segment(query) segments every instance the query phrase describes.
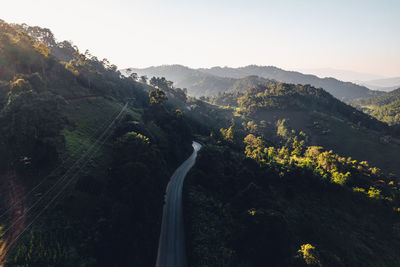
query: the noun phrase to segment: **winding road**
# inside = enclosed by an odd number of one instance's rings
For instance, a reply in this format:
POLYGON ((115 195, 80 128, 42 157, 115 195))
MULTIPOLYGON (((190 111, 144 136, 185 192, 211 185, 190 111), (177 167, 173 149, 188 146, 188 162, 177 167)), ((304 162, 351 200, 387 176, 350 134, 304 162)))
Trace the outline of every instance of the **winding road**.
POLYGON ((192 146, 194 150, 191 156, 178 168, 176 170, 172 176, 166 190, 165 201, 163 209, 163 213, 161 231, 160 235, 156 267, 186 267, 185 241, 184 240, 184 229, 182 205, 182 189, 185 176, 195 163, 198 151, 201 149, 201 145, 193 140, 192 146))

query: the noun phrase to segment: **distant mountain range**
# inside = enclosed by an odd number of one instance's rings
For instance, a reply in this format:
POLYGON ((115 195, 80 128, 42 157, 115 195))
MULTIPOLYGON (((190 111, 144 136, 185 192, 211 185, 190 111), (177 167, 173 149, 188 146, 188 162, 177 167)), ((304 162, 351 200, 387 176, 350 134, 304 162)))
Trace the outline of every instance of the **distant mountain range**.
POLYGON ((387 92, 400 88, 400 77, 393 77, 391 78, 379 79, 367 81, 363 81, 357 82, 357 83, 367 87, 374 90, 386 91, 387 92))
MULTIPOLYGON (((244 67, 235 68, 225 67, 219 67, 194 69, 180 65, 165 65, 141 69, 135 68, 130 68, 130 72, 135 72, 141 75, 163 77, 174 82, 175 86, 180 87, 187 88, 190 95, 197 96, 212 96, 227 91, 240 79, 250 76, 258 76, 266 79, 289 83, 300 84, 309 84, 318 88, 322 88, 337 98, 343 100, 350 100, 360 98, 365 98, 382 94, 381 92, 368 89, 367 87, 349 82, 345 82, 332 78, 320 78, 314 75, 308 75, 293 71, 288 71, 272 66, 261 66, 251 65, 244 67)), ((121 71, 126 74, 127 69, 121 71)))
POLYGON ((315 75, 321 78, 325 78, 330 77, 343 81, 355 82, 355 83, 379 79, 383 79, 387 77, 375 74, 359 72, 348 70, 339 69, 333 68, 298 68, 296 69, 292 69, 294 70, 302 73, 315 75))

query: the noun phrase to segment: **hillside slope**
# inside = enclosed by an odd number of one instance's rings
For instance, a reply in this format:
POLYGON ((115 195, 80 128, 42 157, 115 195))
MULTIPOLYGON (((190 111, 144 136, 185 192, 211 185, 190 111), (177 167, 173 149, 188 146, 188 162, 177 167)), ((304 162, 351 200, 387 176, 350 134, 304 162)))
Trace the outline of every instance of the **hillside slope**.
MULTIPOLYGON (((184 190, 185 221, 188 234, 189 266, 219 266, 224 267, 257 266, 325 266, 329 267, 346 266, 395 266, 400 259, 399 212, 399 179, 389 171, 399 171, 399 161, 397 155, 400 143, 394 140, 380 139, 394 131, 391 127, 341 102, 323 90, 307 86, 271 82, 257 84, 244 92, 226 93, 211 99, 217 103, 227 103, 235 116, 228 128, 222 128, 201 140, 206 144, 193 170, 187 179, 184 190), (371 166, 376 163, 382 170, 371 166)), ((261 81, 251 77, 239 85, 244 86, 251 81, 261 81)))
MULTIPOLYGON (((308 86, 285 84, 271 81, 258 84, 259 78, 254 85, 244 92, 225 93, 210 100, 216 104, 236 107, 238 113, 252 120, 258 125, 262 122, 267 125, 274 126, 278 122, 283 120, 295 130, 302 131, 307 134, 309 142, 314 145, 320 145, 346 156, 352 157, 359 160, 366 160, 390 172, 400 173, 399 161, 395 159, 400 143, 394 130, 387 125, 338 100, 323 90, 308 86), (387 157, 393 159, 388 161, 387 157)), ((264 135, 269 136, 271 132, 271 127, 264 127, 264 135)), ((247 79, 245 84, 252 84, 247 79)))
MULTIPOLYGON (((186 103, 176 97, 176 92, 171 90, 165 94, 129 78, 123 78, 113 65, 87 54, 83 55, 74 48, 73 58, 67 62, 60 61, 48 46, 34 41, 23 31, 0 20, 0 169, 3 174, 13 171, 24 195, 13 201, 2 199, 0 207, 3 214, 0 219, 2 235, 6 232, 16 233, 9 212, 14 210, 7 203, 18 202, 27 207, 24 213, 21 235, 10 235, 12 239, 3 244, 8 252, 9 245, 17 245, 6 255, 1 255, 2 263, 8 266, 131 266, 154 266, 158 242, 164 191, 169 177, 177 165, 191 152, 192 130, 202 125, 190 125, 184 115, 173 103, 186 107, 186 103)), ((2 190, 7 191, 7 181, 2 181, 2 190)))
POLYGON ((379 96, 365 99, 358 99, 351 102, 354 106, 360 109, 381 121, 388 123, 390 125, 400 125, 400 88, 386 93, 379 96))

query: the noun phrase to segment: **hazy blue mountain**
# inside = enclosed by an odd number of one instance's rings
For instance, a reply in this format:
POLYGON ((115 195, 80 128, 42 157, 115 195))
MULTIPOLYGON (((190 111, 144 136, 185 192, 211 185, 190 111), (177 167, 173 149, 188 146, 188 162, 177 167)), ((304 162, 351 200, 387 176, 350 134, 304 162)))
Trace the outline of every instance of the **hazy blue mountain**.
POLYGON ((386 78, 383 76, 379 75, 370 73, 366 73, 349 70, 338 69, 334 68, 309 68, 305 69, 303 68, 299 68, 297 69, 293 69, 293 70, 306 74, 310 74, 315 75, 321 78, 325 78, 330 77, 335 78, 342 81, 346 81, 359 83, 360 82, 386 78))
POLYGON ((393 78, 378 79, 361 82, 358 83, 374 90, 379 90, 388 92, 396 89, 400 87, 400 77, 391 77, 393 78))
MULTIPOLYGON (((163 66, 144 68, 146 69, 139 69, 131 68, 131 72, 135 72, 139 74, 139 76, 144 75, 148 76, 150 78, 154 76, 159 77, 165 77, 166 79, 174 82, 174 86, 188 89, 188 94, 194 96, 211 96, 227 90, 235 83, 236 79, 216 76, 194 69, 189 68, 181 65, 163 65, 163 66)), ((122 70, 121 73, 126 73, 126 70, 122 70)))
POLYGON ((216 67, 209 69, 200 69, 207 73, 223 77, 228 77, 241 78, 252 75, 256 75, 267 79, 271 79, 282 82, 298 84, 309 84, 315 87, 324 89, 339 99, 351 99, 368 97, 381 94, 362 86, 349 82, 345 82, 332 78, 320 78, 314 75, 308 75, 293 71, 288 71, 272 66, 263 66, 249 65, 249 66, 237 68, 222 67, 216 67))
POLYGON ((381 94, 381 92, 374 91, 362 86, 353 83, 340 81, 333 78, 320 78, 314 75, 306 75, 299 72, 288 71, 272 66, 258 66, 252 65, 238 68, 222 67, 215 67, 207 69, 193 69, 179 65, 163 65, 163 66, 144 68, 146 69, 130 69, 140 75, 146 75, 150 77, 155 76, 162 76, 169 80, 173 81, 177 87, 182 87, 187 88, 190 95, 197 96, 211 96, 229 90, 237 80, 234 79, 240 79, 249 76, 258 76, 263 78, 282 82, 298 84, 309 84, 315 87, 324 89, 338 99, 347 100, 370 97, 381 94))

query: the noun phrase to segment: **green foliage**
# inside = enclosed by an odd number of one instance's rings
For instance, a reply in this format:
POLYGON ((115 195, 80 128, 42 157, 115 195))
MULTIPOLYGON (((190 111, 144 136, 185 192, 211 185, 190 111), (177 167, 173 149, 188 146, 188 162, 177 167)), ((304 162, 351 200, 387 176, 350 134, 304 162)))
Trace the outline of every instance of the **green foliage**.
POLYGON ((292 150, 291 154, 293 155, 300 156, 304 153, 305 147, 305 140, 299 140, 299 139, 296 135, 293 140, 292 147, 293 150, 292 150))
MULTIPOLYGON (((360 161, 366 160, 374 165, 386 170, 387 173, 392 172, 396 173, 400 171, 398 162, 394 160, 384 160, 388 158, 396 158, 398 147, 398 129, 391 127, 336 99, 322 90, 306 85, 294 85, 268 81, 249 88, 245 91, 225 94, 215 98, 224 102, 223 98, 236 99, 236 111, 244 120, 244 129, 263 138, 268 142, 288 147, 293 144, 295 136, 299 137, 295 145, 301 150, 303 145, 299 144, 304 140, 304 147, 308 144, 322 145, 328 150, 332 150, 343 155, 350 155, 360 161), (247 123, 253 121, 257 126, 261 126, 260 122, 265 121, 265 127, 247 128, 247 123), (306 134, 301 137, 300 132, 306 134), (363 146, 363 150, 358 149, 363 146)), ((301 152, 294 151, 295 155, 301 152)))
POLYGON ((223 98, 229 98, 236 99, 237 103, 235 106, 238 106, 243 114, 253 116, 257 116, 263 112, 268 111, 305 111, 323 112, 341 118, 345 118, 352 121, 356 121, 362 125, 375 130, 381 131, 388 128, 385 124, 381 123, 360 111, 344 103, 333 97, 328 93, 321 89, 315 88, 309 85, 298 85, 268 81, 252 86, 240 93, 227 93, 223 95, 217 96, 214 102, 224 102, 223 98))
POLYGON ((319 258, 316 248, 310 244, 303 244, 299 250, 298 252, 300 256, 305 262, 308 265, 322 266, 320 261, 319 258))
POLYGON ((168 99, 163 91, 157 88, 158 89, 153 90, 149 92, 150 104, 162 105, 167 99, 168 99))
POLYGON ((166 80, 165 77, 160 78, 158 77, 152 77, 150 80, 150 85, 154 86, 155 87, 160 89, 161 90, 167 91, 168 89, 173 87, 173 82, 166 80))
POLYGON ((365 189, 363 188, 357 187, 353 187, 353 191, 356 192, 365 193, 365 189))
POLYGON ((345 173, 341 173, 337 171, 333 171, 332 174, 332 178, 331 178, 333 182, 340 185, 344 185, 346 183, 350 176, 351 175, 350 172, 345 173))
POLYGON ((10 83, 10 96, 13 95, 17 95, 23 92, 29 92, 31 89, 29 82, 21 78, 18 79, 10 83))
POLYGON ((276 124, 277 128, 277 135, 283 137, 281 138, 288 139, 290 136, 290 131, 287 126, 287 122, 284 118, 283 120, 278 120, 276 124))
MULTIPOLYGON (((356 181, 359 181, 361 185, 365 186, 365 181, 361 182, 359 176, 373 177, 377 180, 382 176, 381 171, 375 167, 370 167, 367 162, 358 162, 349 158, 341 157, 331 151, 324 151, 322 147, 312 146, 306 147, 304 139, 299 143, 297 135, 293 139, 293 143, 287 145, 280 148, 272 147, 267 147, 264 140, 260 137, 249 134, 244 140, 245 148, 244 152, 247 157, 255 160, 261 164, 265 164, 271 166, 277 162, 282 170, 290 169, 292 165, 302 168, 308 169, 318 176, 325 178, 329 177, 330 181, 343 186, 348 183, 353 186, 356 181)), ((372 180, 368 183, 372 184, 372 180)))
POLYGON ((25 238, 26 242, 19 246, 17 248, 9 262, 6 266, 18 265, 22 266, 27 263, 33 264, 39 266, 51 265, 56 266, 76 265, 79 261, 79 255, 75 248, 71 244, 71 240, 73 235, 70 228, 63 233, 55 229, 50 236, 50 232, 46 232, 36 231, 32 232, 25 238))
POLYGON ((396 125, 400 124, 400 88, 390 92, 386 92, 379 96, 368 98, 355 100, 350 103, 367 113, 378 119, 391 125, 396 125))
MULTIPOLYGON (((66 119, 62 114, 61 109, 65 102, 61 99, 49 93, 38 94, 31 91, 18 93, 14 91, 10 97, 8 103, 0 113, 0 133, 2 141, 1 150, 1 155, 8 155, 8 159, 5 163, 9 163, 14 161, 23 156, 30 156, 39 169, 43 164, 55 162, 62 151, 64 147, 64 140, 60 133, 61 129, 66 125, 66 119)), ((17 84, 27 84, 19 79, 17 84)))
POLYGON ((233 143, 235 139, 235 131, 233 126, 231 126, 227 129, 225 129, 221 128, 220 131, 221 134, 223 139, 228 142, 233 143))
POLYGON ((398 201, 386 197, 400 194, 392 185, 379 185, 380 198, 374 190, 374 198, 380 201, 372 201, 366 191, 376 189, 378 176, 374 175, 371 167, 364 162, 357 162, 351 159, 340 157, 319 147, 309 147, 303 155, 291 155, 291 148, 284 148, 267 147, 263 139, 250 134, 244 139, 245 149, 244 156, 238 149, 221 144, 213 145, 209 144, 203 148, 195 168, 188 177, 185 186, 185 220, 187 224, 190 266, 219 266, 218 258, 228 263, 220 266, 377 266, 391 266, 399 260, 397 251, 400 246, 399 239, 393 237, 392 226, 399 218, 394 208, 398 206, 398 201), (217 207, 221 207, 226 212, 222 217, 217 207), (205 249, 215 245, 216 249, 209 251, 205 249), (308 239, 311 244, 304 242, 308 239), (229 250, 229 254, 222 253, 229 250))
POLYGON ((194 204, 185 211, 195 218, 194 219, 192 227, 195 229, 199 229, 199 235, 192 235, 194 246, 191 251, 194 258, 190 257, 189 261, 198 263, 196 266, 214 266, 217 264, 220 266, 228 267, 232 266, 234 257, 234 251, 228 246, 231 240, 232 220, 229 207, 220 202, 205 192, 190 189, 188 197, 190 202, 194 204), (212 210, 211 214, 207 211, 212 210))
POLYGON ((272 149, 268 150, 267 149, 264 142, 261 138, 262 137, 257 137, 252 134, 250 134, 245 137, 244 142, 246 145, 245 149, 245 153, 246 157, 248 157, 254 159, 259 162, 265 162, 269 159, 274 157, 275 155, 275 148, 270 148, 272 149))
POLYGON ((370 187, 367 193, 370 198, 380 199, 381 197, 381 190, 378 189, 373 187, 370 187))

